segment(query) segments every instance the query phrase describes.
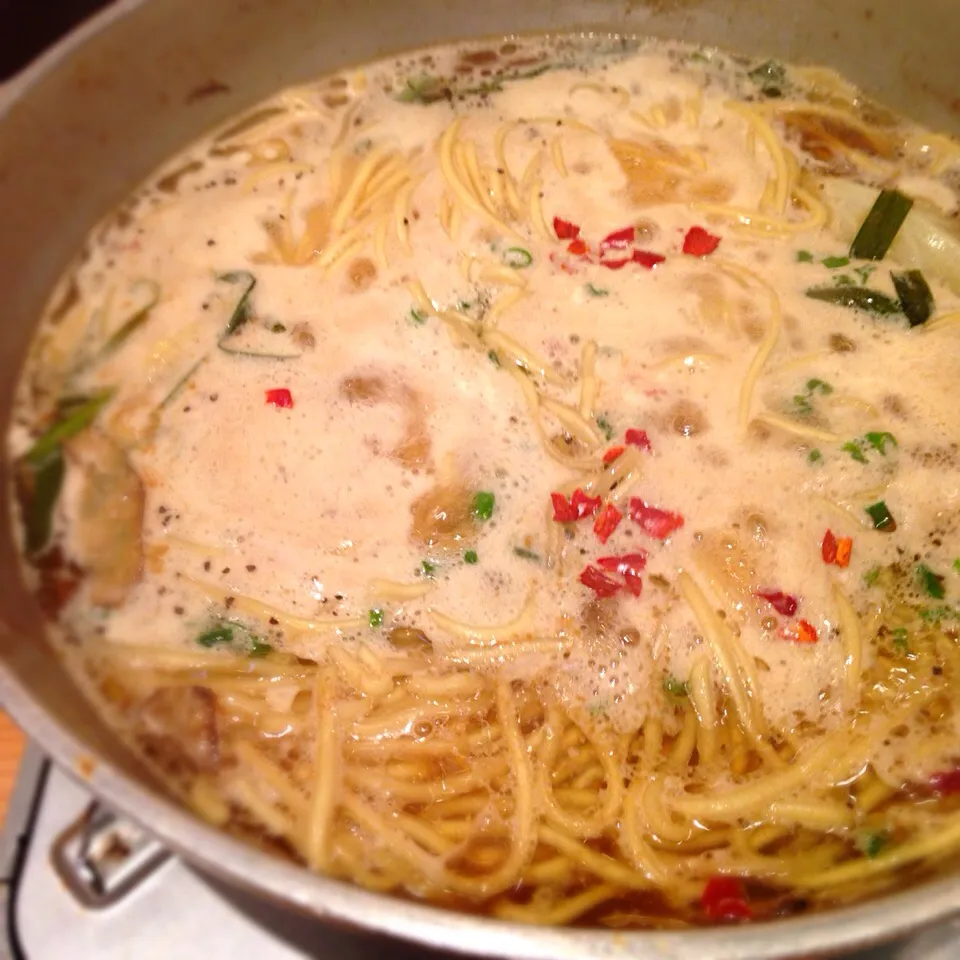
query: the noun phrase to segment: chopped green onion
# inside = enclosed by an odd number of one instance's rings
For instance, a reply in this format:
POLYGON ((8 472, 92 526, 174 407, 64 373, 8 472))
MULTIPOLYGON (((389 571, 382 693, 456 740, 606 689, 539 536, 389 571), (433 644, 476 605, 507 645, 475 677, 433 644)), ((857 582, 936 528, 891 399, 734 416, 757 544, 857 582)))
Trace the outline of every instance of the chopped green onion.
POLYGON ((929 623, 939 623, 944 620, 958 618, 958 611, 948 606, 941 606, 929 608, 925 607, 918 610, 921 619, 929 623))
POLYGON ((216 280, 233 284, 242 284, 246 285, 221 335, 221 339, 228 337, 233 334, 248 322, 252 315, 251 294, 258 281, 251 272, 239 270, 226 273, 217 276, 216 280))
POLYGON ((270 323, 269 328, 270 332, 275 334, 280 333, 286 332, 286 326, 279 322, 275 322, 271 324, 270 323))
POLYGON ((807 250, 798 250, 796 256, 797 262, 802 262, 809 263, 813 262, 814 258, 813 254, 807 250))
POLYGON ((885 445, 889 442, 894 446, 898 446, 896 439, 890 432, 883 431, 881 432, 869 432, 865 434, 866 441, 876 450, 882 455, 886 455, 885 445))
POLYGON ((65 462, 61 449, 57 446, 39 466, 30 466, 24 460, 17 468, 17 489, 22 508, 26 554, 34 555, 42 551, 49 541, 52 531, 54 509, 61 489, 65 472, 65 462))
POLYGON ((866 857, 872 859, 877 857, 880 853, 889 843, 889 838, 885 832, 861 832, 856 839, 856 846, 866 857))
POLYGON ((433 577, 436 570, 436 565, 429 560, 422 560, 420 566, 420 571, 421 575, 429 578, 433 577))
POLYGON ((911 327, 919 326, 926 322, 934 312, 934 298, 931 290, 921 270, 914 269, 900 273, 891 271, 891 277, 903 312, 906 316, 911 327))
POLYGON ((662 682, 662 688, 667 695, 677 697, 683 697, 688 695, 689 689, 687 682, 682 681, 671 675, 667 675, 662 682))
POLYGON ((899 302, 881 292, 868 288, 848 285, 833 287, 811 287, 806 292, 806 297, 835 305, 868 312, 878 316, 898 315, 901 311, 899 302))
POLYGON ((875 566, 863 574, 863 580, 867 586, 874 586, 878 581, 881 571, 880 566, 875 566))
POLYGON ((218 626, 200 634, 195 640, 198 645, 207 648, 226 643, 231 643, 234 638, 234 632, 232 628, 225 626, 218 626))
POLYGON ((614 434, 613 428, 605 416, 601 415, 596 418, 597 425, 605 435, 605 437, 608 441, 612 439, 614 434))
POLYGON ((822 453, 819 448, 815 448, 809 452, 807 458, 809 463, 814 463, 819 462, 822 458, 822 453))
POLYGON ((595 286, 593 283, 588 283, 585 288, 592 297, 605 297, 609 295, 609 290, 595 286))
POLYGON ((160 297, 161 287, 154 281, 145 279, 137 281, 133 284, 132 291, 141 286, 147 290, 147 301, 143 305, 136 309, 132 315, 120 325, 97 352, 92 362, 96 362, 105 358, 117 350, 147 319, 160 297))
POLYGON ((411 321, 417 325, 421 325, 425 324, 428 318, 427 315, 416 307, 411 307, 408 315, 411 321))
POLYGON ((953 562, 952 567, 956 572, 960 573, 960 558, 956 558, 953 562))
POLYGON ((61 417, 39 437, 25 455, 24 459, 32 468, 37 468, 66 441, 77 435, 92 423, 103 407, 113 397, 113 389, 100 391, 88 397, 73 399, 61 402, 59 410, 61 417))
POLYGON ((856 440, 842 444, 841 450, 848 452, 853 459, 858 462, 864 464, 869 463, 863 452, 860 442, 856 440))
POLYGON ((273 651, 273 646, 258 637, 253 637, 252 640, 249 655, 254 658, 264 657, 273 651))
POLYGON ((495 350, 491 349, 487 354, 488 358, 495 366, 500 367, 501 363, 498 355, 495 350))
POLYGON ((785 69, 780 63, 770 60, 749 71, 746 75, 757 84, 764 95, 770 97, 782 97, 782 87, 785 81, 785 69))
POLYGON ((849 274, 838 274, 833 277, 834 285, 849 287, 854 286, 854 280, 849 274))
POLYGON ((885 502, 881 500, 865 508, 865 510, 871 518, 875 529, 886 533, 895 532, 897 525, 885 502))
POLYGON ((478 553, 474 550, 466 550, 463 555, 463 559, 466 564, 474 565, 478 563, 478 553))
POLYGON ((878 196, 860 228, 850 248, 850 256, 855 259, 880 260, 885 256, 913 205, 913 200, 896 190, 883 189, 878 196))
POLYGON ((514 269, 523 269, 529 267, 533 262, 533 255, 527 250, 520 247, 510 247, 505 249, 502 255, 502 260, 505 265, 514 269))
POLYGON ((905 653, 909 652, 908 632, 905 627, 898 627, 893 630, 893 636, 892 643, 894 650, 901 653, 905 653))
POLYGON ((368 623, 371 628, 377 628, 383 625, 384 615, 382 609, 378 608, 373 608, 368 611, 368 623))
POLYGON ((793 396, 793 402, 797 413, 804 415, 809 415, 814 411, 808 395, 802 394, 798 394, 793 396))
POLYGON ((445 82, 440 78, 424 75, 417 78, 408 78, 403 89, 394 97, 397 101, 405 103, 416 103, 427 105, 452 96, 452 92, 445 82))
POLYGON ((833 387, 829 383, 818 378, 812 378, 807 381, 806 388, 808 394, 812 394, 818 392, 824 395, 830 395, 833 391, 833 387))
POLYGON ((513 549, 514 554, 520 558, 536 562, 540 562, 541 558, 540 555, 533 551, 523 547, 518 546, 513 549))
POLYGON ((841 256, 830 256, 821 260, 821 264, 831 269, 835 269, 847 266, 850 262, 849 257, 841 256))
POLYGON ((863 265, 865 266, 855 267, 854 270, 861 284, 866 284, 870 276, 876 269, 876 267, 869 265, 863 265))
POLYGON ((474 495, 471 511, 475 519, 482 521, 489 520, 493 514, 495 503, 495 496, 492 492, 486 491, 479 491, 474 495))
POLYGON ((943 599, 945 595, 945 591, 943 583, 944 579, 943 576, 937 574, 926 565, 921 563, 916 568, 917 576, 921 585, 927 594, 936 599, 943 599))

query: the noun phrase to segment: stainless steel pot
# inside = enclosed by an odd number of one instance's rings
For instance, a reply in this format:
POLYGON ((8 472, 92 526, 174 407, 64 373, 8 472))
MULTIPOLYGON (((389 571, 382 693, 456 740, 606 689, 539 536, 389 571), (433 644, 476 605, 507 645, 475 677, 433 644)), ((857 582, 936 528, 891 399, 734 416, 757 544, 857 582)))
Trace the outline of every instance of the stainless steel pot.
MULTIPOLYGON (((0 286, 5 310, 0 335, 3 392, 0 420, 6 427, 14 378, 47 293, 93 223, 173 151, 209 127, 278 87, 398 49, 471 36, 594 27, 692 40, 756 54, 834 65, 886 103, 940 129, 960 129, 960 7, 955 0, 644 0, 346 0, 123 0, 82 27, 9 85, 0 104, 0 286)), ((834 913, 747 927, 688 932, 640 933, 533 929, 461 915, 374 894, 300 870, 239 843, 196 820, 156 790, 79 696, 43 637, 40 617, 18 576, 7 511, 0 512, 0 700, 26 732, 112 805, 139 820, 202 871, 302 912, 467 953, 538 958, 632 957, 647 960, 740 960, 834 953, 883 939, 960 911, 960 875, 834 913)), ((5 490, 10 467, 0 464, 5 490)))

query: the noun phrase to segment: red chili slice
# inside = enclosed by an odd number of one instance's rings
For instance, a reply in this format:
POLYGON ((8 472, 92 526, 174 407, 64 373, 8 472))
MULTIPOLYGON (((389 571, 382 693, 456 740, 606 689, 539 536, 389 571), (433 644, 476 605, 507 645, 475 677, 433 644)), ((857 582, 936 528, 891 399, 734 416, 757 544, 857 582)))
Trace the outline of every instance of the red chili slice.
POLYGON ((571 502, 577 513, 577 519, 581 519, 588 516, 592 516, 600 508, 602 501, 601 497, 591 497, 587 495, 579 488, 575 489, 571 498, 571 502))
POLYGON ((601 252, 607 249, 625 249, 630 246, 634 242, 636 231, 634 225, 629 226, 610 233, 600 242, 600 248, 601 252))
POLYGON ((554 521, 562 523, 574 522, 578 519, 576 509, 572 504, 563 494, 556 492, 550 494, 553 506, 553 517, 554 521))
POLYGON ((851 557, 853 540, 849 537, 842 537, 837 540, 836 556, 835 561, 836 565, 842 568, 849 566, 851 557))
POLYGON ((603 499, 599 497, 589 497, 578 487, 569 500, 560 493, 554 492, 550 494, 553 507, 553 519, 557 522, 565 523, 574 522, 594 514, 599 508, 603 499))
POLYGON ((651 451, 652 447, 646 431, 633 428, 629 428, 625 434, 625 441, 628 445, 632 445, 644 450, 651 451))
POLYGON ((604 454, 602 458, 602 463, 606 466, 611 464, 622 455, 625 450, 625 446, 615 446, 608 449, 604 454))
POLYGON ((624 575, 628 572, 638 572, 645 569, 648 554, 644 552, 624 554, 622 555, 601 557, 596 560, 597 564, 605 570, 618 573, 624 575))
POLYGON ((747 901, 745 888, 741 880, 733 877, 715 876, 708 880, 700 899, 701 906, 706 915, 713 920, 731 920, 750 919, 754 914, 747 901))
POLYGON ((634 250, 632 253, 632 261, 648 269, 652 269, 657 265, 665 261, 665 256, 653 252, 640 250, 634 250))
POLYGON ((286 388, 274 388, 265 391, 266 403, 281 408, 294 408, 294 402, 290 390, 286 388))
POLYGON ((829 564, 834 564, 837 558, 838 542, 836 537, 829 528, 823 537, 821 545, 821 553, 824 563, 829 564))
POLYGON ((598 515, 594 524, 594 532, 601 543, 605 544, 620 523, 623 515, 620 512, 613 504, 607 503, 598 515))
POLYGON ((721 242, 721 238, 710 233, 702 227, 694 226, 689 229, 684 239, 682 250, 684 254, 701 257, 709 255, 715 251, 721 242))
POLYGON ((628 591, 635 597, 639 597, 642 593, 643 581, 639 574, 631 570, 626 570, 623 575, 625 585, 628 591))
POLYGON ((597 594, 601 598, 609 597, 615 595, 621 588, 619 584, 594 566, 588 565, 580 574, 579 581, 597 594))
POLYGON ((632 498, 629 506, 630 516, 647 534, 656 539, 664 540, 676 530, 684 525, 684 519, 681 515, 651 506, 640 498, 632 498))
POLYGON ((930 777, 930 785, 935 793, 939 796, 951 796, 960 793, 960 767, 947 771, 943 771, 935 773, 930 777))
POLYGON ((583 239, 575 238, 567 245, 567 252, 573 255, 584 257, 588 256, 589 252, 589 247, 583 239))
POLYGON ((795 638, 797 642, 804 643, 817 643, 819 638, 815 627, 806 620, 800 620, 797 625, 797 633, 795 638))
POLYGON ((786 594, 781 591, 757 591, 754 595, 765 600, 779 613, 784 616, 793 616, 796 612, 798 608, 798 599, 794 596, 786 594))
POLYGON ((614 260, 606 259, 601 259, 598 263, 602 266, 612 270, 619 270, 631 262, 633 258, 623 258, 614 260))
POLYGON ((573 223, 558 217, 553 217, 553 224, 554 230, 558 239, 574 239, 578 237, 580 233, 580 227, 573 223))

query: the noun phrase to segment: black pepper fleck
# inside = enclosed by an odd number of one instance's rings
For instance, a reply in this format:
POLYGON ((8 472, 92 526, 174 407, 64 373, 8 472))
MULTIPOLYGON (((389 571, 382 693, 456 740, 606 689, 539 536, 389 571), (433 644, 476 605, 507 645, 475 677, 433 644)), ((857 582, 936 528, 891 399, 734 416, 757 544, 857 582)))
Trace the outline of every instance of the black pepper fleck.
POLYGON ((183 607, 178 605, 173 608, 176 615, 181 616, 183 615, 185 611, 183 607))
POLYGON ((256 571, 256 566, 253 564, 247 564, 246 567, 247 572, 251 572, 251 573, 256 571))

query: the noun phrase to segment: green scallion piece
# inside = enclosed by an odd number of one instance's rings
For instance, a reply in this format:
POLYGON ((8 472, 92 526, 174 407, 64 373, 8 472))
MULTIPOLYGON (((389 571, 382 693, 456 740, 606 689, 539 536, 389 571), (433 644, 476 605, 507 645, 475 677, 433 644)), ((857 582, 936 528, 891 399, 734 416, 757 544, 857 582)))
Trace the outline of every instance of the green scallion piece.
POLYGON ((422 325, 426 323, 427 319, 427 315, 422 311, 415 307, 411 307, 408 315, 410 320, 415 324, 422 325))
POLYGON ((815 260, 813 254, 807 250, 799 250, 796 254, 796 258, 797 262, 811 263, 815 260))
POLYGON ((876 450, 882 455, 886 456, 886 444, 890 442, 895 448, 898 444, 895 436, 885 430, 881 432, 869 432, 864 435, 864 439, 876 450))
POLYGON ((597 425, 604 434, 605 438, 609 441, 613 438, 614 431, 612 426, 605 416, 601 415, 596 418, 597 425))
POLYGON ((378 628, 383 625, 384 615, 382 609, 378 608, 373 608, 368 611, 368 623, 371 628, 378 628))
POLYGON ((822 460, 822 452, 817 448, 813 448, 808 454, 807 458, 809 463, 816 463, 822 460))
POLYGON ((818 392, 824 395, 828 395, 833 392, 833 388, 831 384, 818 378, 811 378, 806 383, 806 391, 810 394, 818 392))
POLYGON ((876 858, 889 843, 889 838, 885 832, 863 832, 858 835, 856 839, 856 845, 858 849, 863 855, 869 859, 876 858))
POLYGON ((885 256, 913 205, 913 200, 894 189, 884 189, 880 193, 857 234, 850 248, 850 257, 855 259, 880 260, 885 256))
POLYGON ((667 695, 675 697, 683 697, 688 695, 689 689, 687 682, 681 680, 671 675, 667 675, 662 682, 662 688, 667 695))
POLYGON ((960 558, 955 558, 952 564, 954 571, 960 573, 960 558))
POLYGON ((535 562, 540 562, 541 558, 539 554, 524 547, 516 546, 513 551, 517 557, 535 562))
POLYGON ((893 630, 892 639, 892 645, 894 650, 900 653, 909 653, 908 631, 906 627, 898 627, 893 630))
POLYGON ((501 366, 501 362, 498 355, 495 350, 491 349, 487 354, 488 358, 495 366, 499 367, 501 366))
POLYGON ((868 586, 874 586, 878 582, 881 571, 879 566, 871 568, 863 576, 864 583, 868 586))
POLYGON ((520 247, 510 247, 505 249, 502 255, 502 261, 505 265, 514 269, 524 269, 530 266, 533 262, 533 255, 527 250, 520 247))
POLYGON ((466 564, 473 565, 478 564, 478 553, 474 550, 466 550, 463 555, 463 559, 466 564))
POLYGON ((259 658, 264 657, 273 651, 273 646, 259 637, 252 637, 251 642, 251 646, 249 652, 249 656, 253 658, 259 658))
POLYGON ((595 286, 593 283, 587 283, 586 288, 587 292, 593 297, 601 298, 609 295, 609 290, 595 286))
POLYGON ((900 302, 881 292, 866 287, 850 285, 829 287, 811 287, 806 292, 806 297, 835 305, 864 311, 877 316, 887 316, 901 314, 900 302))
POLYGON ((897 524, 885 502, 881 500, 865 508, 873 523, 875 529, 885 533, 891 533, 896 530, 897 524))
POLYGON ((436 569, 436 564, 435 564, 429 560, 422 560, 420 566, 420 571, 421 575, 428 578, 432 578, 434 576, 436 569))
POLYGON ((922 325, 931 317, 934 311, 934 296, 921 270, 914 269, 903 272, 890 272, 893 284, 900 302, 901 308, 911 327, 922 325))
POLYGON ((839 256, 830 256, 821 260, 821 264, 830 269, 837 269, 849 265, 850 261, 849 257, 839 256))
POLYGON ((206 648, 210 648, 218 645, 232 643, 234 638, 234 632, 231 627, 223 626, 218 626, 202 633, 196 637, 195 641, 198 645, 206 648))
POLYGON ((493 514, 495 505, 495 495, 489 491, 478 491, 474 496, 471 510, 472 514, 476 520, 483 521, 489 520, 493 514))
POLYGON ((221 339, 228 337, 233 334, 248 322, 252 315, 251 295, 257 281, 252 273, 240 270, 226 273, 217 276, 216 280, 233 284, 243 284, 244 288, 222 333, 221 339))
POLYGON ((73 398, 61 402, 59 409, 59 419, 40 436, 26 454, 24 458, 27 464, 34 468, 39 467, 53 453, 59 450, 63 443, 75 436, 91 424, 104 406, 113 397, 113 390, 103 390, 89 397, 73 398))
POLYGON ((860 442, 855 440, 843 444, 841 449, 850 454, 851 458, 860 463, 865 464, 869 463, 863 452, 860 442))
POLYGON ((944 581, 944 577, 937 574, 926 565, 921 563, 916 568, 916 573, 920 583, 927 595, 936 599, 943 599, 945 595, 944 581))

